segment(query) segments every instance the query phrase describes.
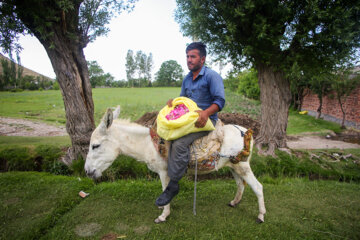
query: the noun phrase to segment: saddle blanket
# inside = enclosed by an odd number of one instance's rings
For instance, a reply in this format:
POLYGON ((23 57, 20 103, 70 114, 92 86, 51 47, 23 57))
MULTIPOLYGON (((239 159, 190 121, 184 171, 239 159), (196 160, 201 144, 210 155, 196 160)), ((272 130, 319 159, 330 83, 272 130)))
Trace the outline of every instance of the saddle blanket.
MULTIPOLYGON (((220 158, 220 149, 224 138, 223 123, 219 119, 215 126, 215 130, 211 131, 208 135, 198 139, 193 142, 190 146, 190 155, 189 168, 194 169, 197 161, 198 170, 203 171, 207 171, 215 169, 220 158)), ((170 146, 170 142, 160 138, 156 132, 156 124, 150 130, 151 139, 157 151, 159 152, 163 159, 167 161, 168 157, 168 151, 170 146)))

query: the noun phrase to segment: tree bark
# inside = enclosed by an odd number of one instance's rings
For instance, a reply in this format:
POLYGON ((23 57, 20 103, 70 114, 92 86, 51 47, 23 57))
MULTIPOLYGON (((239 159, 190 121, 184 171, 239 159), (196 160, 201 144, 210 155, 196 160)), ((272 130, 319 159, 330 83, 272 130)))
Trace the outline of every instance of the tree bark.
POLYGON ((94 106, 92 98, 92 92, 87 65, 82 47, 78 44, 68 40, 61 33, 57 32, 54 35, 53 43, 56 48, 45 47, 57 77, 63 98, 66 116, 66 129, 71 139, 72 145, 63 161, 69 164, 80 156, 85 160, 87 155, 91 134, 95 128, 94 117, 94 106))
POLYGON ((287 147, 286 140, 286 133, 288 118, 289 107, 291 102, 291 97, 290 84, 281 71, 274 71, 273 67, 266 65, 261 65, 257 67, 260 90, 261 110, 261 126, 259 134, 255 141, 256 141, 256 145, 259 150, 259 154, 275 156, 275 148, 283 148, 287 147), (262 150, 264 146, 268 146, 266 150, 262 150))

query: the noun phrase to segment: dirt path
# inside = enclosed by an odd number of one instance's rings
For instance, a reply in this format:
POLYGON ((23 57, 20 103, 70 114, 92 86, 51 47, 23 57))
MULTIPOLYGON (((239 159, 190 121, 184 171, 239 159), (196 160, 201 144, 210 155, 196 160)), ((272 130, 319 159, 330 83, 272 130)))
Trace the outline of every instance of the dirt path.
MULTIPOLYGON (((58 127, 49 125, 44 123, 29 121, 30 120, 8 118, 0 117, 0 136, 63 136, 67 135, 65 127, 58 127)), ((292 149, 323 149, 336 148, 340 149, 353 148, 360 148, 360 144, 355 144, 349 143, 342 141, 326 139, 325 137, 306 135, 308 136, 290 136, 287 142, 288 146, 292 149)), ((240 125, 246 125, 245 123, 240 125)))
POLYGON ((349 143, 342 141, 327 139, 325 137, 315 136, 298 136, 296 137, 292 137, 292 139, 291 140, 287 140, 288 147, 292 149, 343 149, 356 148, 360 148, 360 145, 358 144, 349 143))
POLYGON ((63 136, 67 135, 65 127, 58 127, 38 122, 34 122, 29 120, 9 118, 0 117, 0 136, 63 136))

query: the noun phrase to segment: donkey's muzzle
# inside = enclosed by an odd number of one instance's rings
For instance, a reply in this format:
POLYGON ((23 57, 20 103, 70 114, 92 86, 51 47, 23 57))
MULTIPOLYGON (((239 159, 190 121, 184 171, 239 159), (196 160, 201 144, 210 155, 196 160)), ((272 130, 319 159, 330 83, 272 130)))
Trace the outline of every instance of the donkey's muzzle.
POLYGON ((90 170, 85 170, 87 176, 94 179, 96 178, 96 173, 95 175, 96 169, 93 170, 92 171, 90 170))

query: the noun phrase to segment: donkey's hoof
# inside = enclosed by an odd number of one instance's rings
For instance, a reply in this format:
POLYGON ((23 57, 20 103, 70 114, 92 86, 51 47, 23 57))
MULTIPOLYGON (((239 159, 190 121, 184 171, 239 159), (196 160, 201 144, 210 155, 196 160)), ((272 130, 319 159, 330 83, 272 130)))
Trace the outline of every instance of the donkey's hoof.
POLYGON ((265 222, 263 221, 265 220, 263 220, 259 218, 257 218, 256 221, 256 223, 260 224, 265 222))
POLYGON ((229 207, 235 208, 236 206, 237 205, 233 205, 231 202, 227 204, 229 207))
POLYGON ((158 217, 159 218, 157 218, 153 221, 157 224, 162 223, 166 221, 166 219, 163 220, 158 217))

